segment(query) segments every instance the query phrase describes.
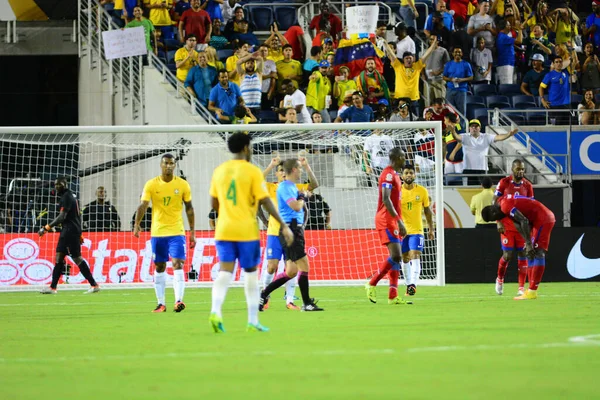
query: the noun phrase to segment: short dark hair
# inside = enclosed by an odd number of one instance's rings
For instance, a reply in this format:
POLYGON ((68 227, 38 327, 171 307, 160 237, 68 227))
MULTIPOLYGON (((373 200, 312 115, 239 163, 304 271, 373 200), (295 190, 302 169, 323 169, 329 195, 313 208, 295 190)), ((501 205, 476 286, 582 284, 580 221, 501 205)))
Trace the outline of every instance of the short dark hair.
POLYGON ((293 51, 293 46, 289 44, 284 44, 286 45, 282 46, 282 51, 288 48, 291 48, 293 51))
POLYGON ((441 98, 435 98, 432 102, 432 104, 436 104, 443 105, 445 103, 445 99, 440 97, 441 98))
POLYGON ((494 217, 494 206, 492 206, 490 205, 483 208, 481 212, 482 219, 487 222, 490 222, 495 220, 494 217))
POLYGON ((403 150, 399 147, 395 147, 390 151, 389 156, 390 160, 392 160, 392 161, 400 158, 403 157, 405 158, 405 154, 403 150))
POLYGON ((322 53, 322 47, 320 46, 312 46, 310 52, 311 56, 317 56, 321 51, 322 53))
POLYGON ((289 85, 293 84, 292 80, 287 78, 285 79, 281 82, 281 85, 289 85))
POLYGON ((376 27, 379 28, 385 26, 387 26, 386 22, 382 20, 379 20, 377 23, 376 27))
POLYGON ((283 163, 284 172, 287 174, 288 174, 292 172, 295 167, 296 169, 299 161, 297 160, 299 159, 290 159, 283 161, 283 163))
POLYGON ((501 19, 496 23, 498 30, 504 30, 506 28, 507 24, 507 23, 506 19, 501 19))
POLYGON ((465 27, 466 23, 464 18, 461 16, 456 16, 454 19, 454 23, 455 27, 460 29, 465 27))
POLYGON ((407 164, 403 167, 403 171, 405 170, 409 170, 416 171, 414 166, 411 164, 407 164))
POLYGON ((453 113, 449 113, 445 115, 445 118, 449 118, 447 119, 452 123, 456 123, 458 119, 457 120, 457 116, 453 113))
POLYGON ((414 54, 409 51, 405 51, 407 52, 404 52, 402 57, 403 59, 408 56, 411 56, 412 58, 413 55, 414 54))
POLYGON ((236 118, 241 119, 247 116, 246 106, 245 108, 245 106, 237 105, 234 110, 234 114, 236 118))
POLYGON ((519 163, 525 165, 525 163, 523 159, 518 158, 514 160, 513 161, 511 165, 512 166, 514 166, 519 163))
POLYGON ((185 41, 186 41, 191 38, 193 38, 197 39, 197 36, 194 34, 187 34, 185 37, 185 41))
POLYGON ((66 186, 68 184, 68 180, 66 176, 60 176, 58 177, 54 180, 62 183, 66 186))
POLYGON ((247 42, 243 40, 234 40, 233 43, 233 49, 236 50, 237 50, 244 46, 243 45, 247 44, 247 42))
POLYGON ((163 158, 171 159, 175 159, 175 156, 173 154, 169 153, 165 153, 161 158, 161 162, 163 158))
POLYGON ((228 71, 227 70, 223 68, 224 69, 220 69, 218 72, 218 76, 223 73, 227 73, 228 75, 228 71))
POLYGON ((250 136, 242 132, 238 132, 231 135, 227 141, 227 145, 230 152, 234 154, 241 153, 245 147, 249 146, 251 141, 250 136))
POLYGON ((486 176, 481 179, 481 183, 483 187, 483 188, 488 189, 492 187, 492 182, 491 178, 486 176))

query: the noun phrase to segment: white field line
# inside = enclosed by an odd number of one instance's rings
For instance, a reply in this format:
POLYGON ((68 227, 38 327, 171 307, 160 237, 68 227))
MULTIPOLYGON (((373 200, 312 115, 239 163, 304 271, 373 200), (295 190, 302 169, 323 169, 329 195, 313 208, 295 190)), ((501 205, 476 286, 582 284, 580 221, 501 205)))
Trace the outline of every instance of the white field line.
MULTIPOLYGON (((447 346, 425 347, 420 347, 401 349, 374 349, 370 350, 338 349, 301 352, 288 351, 284 352, 266 351, 245 352, 244 355, 249 357, 264 356, 299 357, 336 357, 382 355, 398 355, 406 353, 449 352, 476 351, 494 351, 510 349, 540 349, 590 347, 600 347, 600 341, 594 339, 599 338, 600 334, 568 338, 568 342, 546 343, 527 343, 500 345, 447 346)), ((30 358, 6 358, 0 357, 0 364, 39 363, 64 363, 86 361, 90 362, 99 361, 122 361, 145 360, 174 358, 179 359, 219 357, 217 358, 240 358, 240 352, 190 352, 184 353, 171 352, 167 353, 131 354, 109 355, 95 355, 64 357, 30 358)))

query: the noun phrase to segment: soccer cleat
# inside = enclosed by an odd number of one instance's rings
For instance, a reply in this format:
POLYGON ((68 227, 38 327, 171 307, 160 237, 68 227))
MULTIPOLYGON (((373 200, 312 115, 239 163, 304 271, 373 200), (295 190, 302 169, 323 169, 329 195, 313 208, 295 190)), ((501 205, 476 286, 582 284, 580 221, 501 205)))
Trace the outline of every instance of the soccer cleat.
POLYGON ((156 308, 151 312, 156 313, 166 312, 166 307, 162 304, 158 304, 156 308))
POLYGON ((40 290, 40 293, 43 294, 57 294, 57 290, 49 287, 45 287, 44 289, 40 290))
POLYGON ((247 328, 247 332, 268 332, 270 329, 266 327, 261 325, 260 323, 254 324, 248 323, 247 328))
POLYGON ((498 295, 502 295, 503 293, 503 280, 501 280, 497 278, 496 281, 495 286, 495 290, 498 295))
POLYGON ((260 294, 259 305, 259 311, 261 311, 261 312, 269 308, 269 298, 271 297, 264 295, 264 291, 263 290, 260 294))
POLYGON ((88 294, 97 293, 100 291, 100 287, 97 285, 95 286, 91 286, 88 290, 84 292, 84 294, 88 294))
POLYGON ((300 307, 297 306, 293 303, 287 303, 286 306, 287 309, 292 310, 300 310, 300 307))
POLYGON ((218 317, 216 313, 211 313, 210 317, 209 318, 209 323, 215 333, 225 333, 225 328, 224 330, 223 322, 221 317, 218 317))
POLYGON ((527 289, 522 295, 515 297, 514 296, 514 300, 533 300, 537 299, 537 290, 535 290, 527 289))
POLYGON ((368 281, 365 285, 365 287, 367 298, 370 302, 375 303, 376 303, 376 288, 375 286, 371 286, 369 282, 368 281))
POLYGON ((518 296, 523 295, 525 291, 524 287, 519 287, 518 290, 517 296, 518 294, 518 296))
POLYGON ((178 313, 182 311, 186 308, 186 305, 181 301, 179 301, 175 303, 173 311, 178 313))
POLYGON ((388 304, 390 305, 394 305, 398 304, 402 305, 413 304, 413 302, 411 301, 404 300, 400 297, 397 297, 393 299, 388 299, 388 304))
POLYGON ((407 286, 405 295, 408 296, 414 296, 416 293, 416 285, 412 284, 411 284, 407 286))
POLYGON ((324 309, 317 306, 316 301, 315 303, 314 299, 311 299, 311 303, 302 306, 301 311, 311 312, 318 311, 324 311, 324 309))

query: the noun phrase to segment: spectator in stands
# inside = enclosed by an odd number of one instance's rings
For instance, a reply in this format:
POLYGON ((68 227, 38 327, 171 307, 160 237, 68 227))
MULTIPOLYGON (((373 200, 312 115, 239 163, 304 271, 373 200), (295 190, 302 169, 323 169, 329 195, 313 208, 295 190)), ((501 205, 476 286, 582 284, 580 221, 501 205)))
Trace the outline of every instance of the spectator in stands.
POLYGON ((383 52, 385 52, 385 43, 386 39, 387 27, 386 21, 380 20, 377 23, 376 27, 375 36, 375 43, 376 47, 380 49, 383 52))
POLYGON ((343 31, 341 19, 336 15, 330 12, 330 5, 326 0, 322 0, 320 4, 320 9, 321 13, 312 18, 309 29, 314 31, 313 37, 318 35, 321 31, 321 20, 327 20, 329 24, 329 29, 328 31, 332 38, 336 41, 339 39, 339 34, 343 31))
MULTIPOLYGON (((553 63, 553 67, 551 71, 545 75, 542 82, 539 87, 539 93, 542 106, 547 109, 553 109, 566 110, 570 108, 570 75, 567 69, 563 69, 563 59, 559 56, 555 56, 553 63), (548 90, 548 100, 544 98, 546 87, 548 90)), ((554 119, 554 122, 559 125, 565 125, 569 123, 569 114, 560 112, 551 114, 551 120, 554 119)))
POLYGON ((445 120, 446 115, 450 114, 454 114, 458 118, 456 111, 451 105, 445 103, 445 99, 440 97, 433 100, 431 107, 425 109, 423 116, 426 120, 437 121, 442 122, 442 129, 445 130, 446 129, 445 120), (432 112, 430 117, 427 116, 428 112, 432 112))
POLYGON ((411 111, 415 114, 420 115, 420 106, 419 102, 420 98, 419 85, 420 73, 425 67, 425 63, 433 52, 437 47, 437 40, 431 40, 431 44, 425 53, 419 61, 414 62, 414 55, 407 52, 403 54, 402 63, 397 59, 389 47, 388 52, 388 56, 395 71, 395 98, 408 98, 412 100, 411 111))
MULTIPOLYGON (((445 64, 451 60, 446 48, 440 46, 438 38, 433 35, 428 38, 430 45, 432 45, 434 41, 438 41, 438 46, 433 51, 430 56, 426 61, 425 65, 425 69, 428 86, 428 91, 427 96, 430 102, 433 98, 438 98, 440 97, 445 98, 446 92, 445 82, 443 80, 442 75, 445 64)), ((420 56, 423 57, 424 53, 420 56)))
POLYGON ((181 43, 184 43, 184 37, 191 34, 195 35, 197 39, 197 44, 202 43, 208 43, 211 37, 212 27, 211 19, 208 13, 204 10, 200 8, 200 0, 191 0, 191 8, 185 11, 181 16, 178 26, 179 35, 181 43))
POLYGON ((262 91, 261 92, 262 84, 263 59, 261 56, 259 51, 246 55, 238 60, 236 64, 237 73, 240 77, 240 90, 245 106, 251 109, 253 113, 257 115, 260 111, 260 106, 262 91))
POLYGON ((522 44, 522 30, 518 30, 516 38, 512 36, 510 22, 503 19, 498 22, 498 28, 499 32, 496 41, 497 55, 497 65, 496 72, 499 85, 500 84, 513 84, 514 80, 514 72, 516 59, 514 46, 522 44))
MULTIPOLYGON (((337 117, 338 116, 339 116, 347 109, 352 106, 352 97, 355 91, 357 90, 349 90, 345 92, 344 93, 343 99, 343 103, 338 109, 337 117)), ((342 122, 348 122, 347 120, 343 120, 342 122)))
MULTIPOLYGON (((488 169, 487 156, 490 145, 495 142, 503 141, 513 136, 518 130, 516 128, 504 134, 493 134, 481 133, 481 124, 479 120, 475 119, 469 121, 469 133, 459 135, 454 129, 452 132, 453 138, 457 141, 462 144, 464 152, 464 165, 463 174, 486 174, 488 169)), ((468 177, 468 185, 475 185, 479 184, 479 177, 468 177)))
POLYGON ((411 101, 407 98, 400 98, 398 104, 398 105, 394 113, 393 112, 388 121, 393 122, 399 122, 416 121, 417 117, 410 112, 410 105, 411 101))
POLYGON ((396 45, 396 57, 399 59, 403 58, 404 53, 409 52, 412 54, 416 54, 416 48, 415 43, 411 37, 407 33, 407 28, 405 24, 400 21, 395 27, 394 33, 397 35, 398 39, 396 45))
POLYGON ((523 78, 520 89, 523 94, 531 96, 535 96, 539 95, 539 87, 544 77, 548 71, 543 68, 544 60, 544 55, 537 53, 531 57, 532 68, 527 72, 523 78))
POLYGON ((209 97, 217 76, 217 70, 212 66, 208 65, 205 52, 199 52, 198 57, 198 64, 190 69, 185 80, 184 86, 190 94, 193 97, 197 98, 200 103, 206 108, 208 105, 209 97))
POLYGON ((547 28, 550 33, 555 25, 553 18, 548 15, 548 4, 544 1, 540 1, 537 5, 535 13, 525 20, 521 28, 525 30, 527 26, 530 30, 537 24, 541 24, 547 28))
POLYGON ((491 7, 490 14, 493 17, 497 15, 502 17, 509 22, 511 26, 515 29, 521 29, 522 22, 521 21, 521 15, 518 7, 513 0, 507 1, 503 3, 502 7, 499 7, 501 1, 495 0, 491 7))
MULTIPOLYGON (((444 175, 453 174, 461 174, 464 168, 462 144, 454 138, 454 134, 456 134, 456 128, 458 117, 452 113, 447 113, 444 118, 443 141, 445 158, 444 167, 444 175)), ((446 183, 450 184, 458 182, 456 179, 446 176, 446 183)))
MULTIPOLYGON (((239 31, 239 24, 242 20, 246 19, 245 13, 242 7, 240 6, 234 9, 234 16, 225 26, 224 33, 228 40, 232 42, 232 35, 239 31)), ((253 24, 249 24, 249 31, 254 31, 255 27, 253 24)))
POLYGON ((484 221, 481 216, 481 212, 483 208, 492 204, 493 202, 494 192, 492 188, 492 181, 490 177, 484 176, 481 181, 482 191, 472 197, 470 205, 471 212, 475 217, 476 228, 482 228, 495 229, 497 224, 493 221, 489 222, 484 221))
POLYGON ((212 88, 209 98, 208 110, 214 112, 218 120, 222 123, 230 123, 234 116, 235 107, 239 105, 245 105, 241 93, 239 86, 233 82, 229 82, 227 70, 220 70, 218 73, 218 77, 219 83, 212 88))
POLYGON ((579 35, 577 26, 579 22, 579 19, 575 13, 567 7, 565 8, 559 8, 552 11, 549 16, 553 17, 555 23, 553 29, 556 34, 555 43, 557 45, 564 44, 568 46, 573 46, 575 36, 579 35))
POLYGON ((386 80, 376 68, 375 58, 369 57, 365 63, 365 69, 357 76, 355 78, 358 90, 362 92, 365 96, 365 102, 370 105, 377 104, 380 99, 384 98, 389 101, 390 97, 389 89, 386 80))
POLYGON ((279 113, 285 113, 285 110, 289 108, 294 108, 298 116, 299 123, 307 124, 312 122, 311 118, 306 106, 306 97, 304 93, 297 88, 291 79, 283 79, 281 82, 281 89, 285 96, 280 103, 280 107, 273 110, 279 113))
POLYGON ((121 228, 121 222, 116 208, 106 200, 106 191, 103 186, 99 186, 96 191, 96 200, 93 201, 85 206, 82 211, 82 224, 83 231, 94 232, 100 232, 119 231, 121 228))
POLYGON ((363 95, 360 91, 353 92, 352 99, 353 105, 349 107, 341 113, 337 117, 334 122, 338 123, 343 121, 356 122, 373 122, 374 118, 374 113, 371 107, 364 104, 364 100, 363 95))
POLYGON ((399 8, 400 15, 406 26, 409 27, 417 28, 416 23, 416 19, 419 18, 419 14, 416 8, 414 0, 400 0, 400 10, 399 8))
POLYGON ((240 77, 237 72, 237 61, 248 54, 248 49, 249 47, 247 43, 243 41, 238 41, 234 40, 233 42, 234 54, 226 59, 225 67, 229 74, 229 81, 238 85, 240 84, 240 77))
POLYGON ((485 39, 486 44, 486 48, 493 49, 495 42, 495 36, 497 33, 494 19, 489 13, 490 6, 488 0, 479 0, 479 13, 472 16, 469 20, 467 28, 467 33, 473 36, 473 46, 476 46, 477 38, 482 37, 485 39))
POLYGON ((561 57, 563 61, 563 68, 568 70, 569 73, 572 74, 576 73, 580 68, 577 54, 574 49, 570 49, 571 51, 569 52, 569 48, 564 44, 560 44, 562 45, 557 45, 554 49, 555 51, 555 55, 561 57))
POLYGON ((450 0, 450 10, 454 12, 454 18, 456 23, 456 17, 460 17, 464 21, 468 20, 468 4, 477 5, 477 0, 450 0))
POLYGON ((177 79, 181 82, 185 82, 189 71, 192 67, 196 65, 198 58, 198 53, 195 49, 197 41, 195 34, 190 34, 185 37, 185 45, 181 48, 176 51, 174 58, 176 65, 177 70, 176 75, 177 79))
POLYGON ((479 83, 490 83, 492 78, 492 72, 493 58, 491 50, 485 47, 485 39, 482 37, 478 37, 476 47, 471 50, 471 58, 470 56, 474 74, 474 82, 479 83))
POLYGON ((365 162, 365 171, 367 175, 369 175, 372 181, 377 181, 382 172, 389 164, 389 152, 395 147, 392 138, 381 129, 374 129, 371 135, 365 138, 364 144, 363 159, 365 162))
POLYGON ((237 3, 237 0, 224 0, 222 4, 219 6, 221 6, 222 22, 226 24, 228 22, 234 17, 234 12, 236 8, 241 7, 243 7, 241 5, 237 3))
POLYGON ((215 48, 211 46, 207 46, 205 50, 206 57, 208 65, 212 66, 213 67, 218 71, 225 68, 224 64, 219 60, 217 56, 217 52, 215 48))
POLYGON ((277 73, 276 65, 274 61, 267 58, 269 53, 269 48, 267 44, 262 44, 259 48, 259 52, 263 59, 262 81, 261 92, 261 110, 270 110, 274 105, 276 85, 277 73))
POLYGON ((221 29, 222 23, 220 19, 216 19, 212 21, 212 25, 210 39, 208 42, 208 45, 213 47, 218 50, 226 48, 229 44, 229 42, 223 34, 221 29))
POLYGON ((149 53, 152 52, 156 55, 157 53, 157 42, 156 31, 151 21, 143 17, 143 10, 139 7, 135 7, 133 10, 134 19, 125 26, 127 28, 132 28, 142 26, 144 30, 147 48, 149 53), (150 38, 152 34, 154 41, 154 49, 150 38))
POLYGON ((259 121, 253 113, 251 109, 245 106, 237 105, 234 111, 234 117, 232 120, 232 124, 247 124, 256 123, 259 121))
POLYGON ((465 61, 469 62, 471 60, 469 58, 473 44, 472 38, 467 32, 465 28, 466 24, 464 19, 460 17, 455 17, 455 31, 451 33, 450 49, 460 48, 462 52, 465 57, 465 61))
POLYGON ((173 22, 178 24, 183 13, 189 9, 191 8, 190 0, 178 0, 174 5, 174 6, 171 11, 171 18, 173 22))
POLYGON ((526 48, 525 55, 527 59, 531 60, 534 54, 539 54, 546 57, 552 53, 551 47, 553 46, 545 35, 544 27, 540 24, 535 24, 532 30, 531 35, 528 35, 524 40, 524 44, 526 48))
POLYGON ((111 17, 112 21, 120 28, 123 28, 125 25, 125 19, 123 15, 123 11, 124 5, 123 1, 121 1, 116 5, 114 0, 100 0, 99 3, 107 12, 111 17))
POLYGON ((581 71, 581 88, 585 90, 590 90, 594 93, 600 93, 600 62, 597 55, 594 54, 594 49, 592 43, 586 43, 584 49, 584 62, 581 71))
POLYGON ((319 22, 320 28, 319 34, 318 32, 313 39, 312 44, 314 47, 319 45, 323 46, 325 41, 329 39, 328 45, 330 43, 332 48, 335 41, 335 39, 331 36, 330 31, 330 24, 328 20, 323 19, 319 22))
POLYGON ((172 0, 144 0, 144 7, 149 10, 149 18, 152 22, 155 28, 161 29, 163 39, 172 39, 174 36, 172 22, 169 11, 172 7, 173 3, 172 0))
POLYGON ((596 125, 600 124, 600 111, 595 111, 597 107, 594 100, 594 92, 591 90, 587 90, 584 92, 584 96, 581 102, 577 108, 579 112, 578 114, 579 124, 582 125, 596 125))
POLYGON ((306 204, 308 211, 308 219, 306 225, 306 230, 331 230, 331 208, 321 195, 310 191, 307 191, 307 200, 306 204))
POLYGON ((284 120, 285 120, 284 124, 297 124, 299 123, 297 118, 298 114, 295 108, 291 107, 285 109, 284 120))
POLYGON ((297 24, 288 28, 288 29, 283 36, 285 37, 288 43, 292 46, 293 52, 293 59, 299 61, 303 61, 305 52, 303 36, 304 36, 304 32, 302 28, 297 24))
POLYGON ((232 34, 232 40, 237 40, 241 42, 245 42, 254 49, 257 49, 259 45, 259 41, 255 34, 249 31, 249 23, 247 19, 243 19, 238 22, 238 31, 232 34))
POLYGON ((222 13, 220 5, 225 1, 223 0, 204 0, 202 3, 202 9, 206 11, 209 15, 211 20, 218 19, 222 20, 222 13))
POLYGON ((447 83, 447 89, 446 100, 462 114, 465 115, 466 111, 466 93, 468 88, 467 83, 473 80, 473 72, 470 64, 462 59, 462 50, 456 47, 453 51, 453 55, 454 59, 446 64, 444 68, 443 78, 447 83))
MULTIPOLYGON (((429 129, 420 129, 415 134, 413 141, 415 151, 414 154, 414 163, 418 173, 416 181, 419 184, 430 187, 435 185, 435 136, 433 131, 429 129)), ((428 116, 432 115, 432 111, 430 111, 427 115, 428 116)))
MULTIPOLYGON (((445 0, 438 0, 438 1, 435 7, 437 12, 439 12, 444 25, 448 29, 449 33, 454 31, 454 19, 452 14, 448 12, 445 0)), ((426 37, 430 36, 434 26, 433 20, 435 12, 427 16, 427 18, 425 22, 425 26, 423 32, 425 33, 426 37)))
POLYGON ((287 39, 279 32, 278 27, 276 22, 274 22, 271 27, 271 33, 269 37, 265 42, 270 48, 268 58, 276 63, 277 62, 284 59, 282 48, 282 45, 288 44, 287 39))
POLYGON ((600 0, 594 0, 592 3, 592 12, 586 19, 585 24, 582 24, 582 32, 584 37, 584 41, 590 41, 596 50, 600 50, 600 0))
POLYGON ((438 40, 438 44, 442 47, 449 48, 451 40, 451 31, 445 26, 440 12, 437 11, 433 13, 433 20, 432 27, 431 36, 436 36, 438 40))
POLYGON ((282 91, 281 87, 284 80, 288 79, 292 80, 294 87, 298 88, 302 80, 302 67, 299 61, 293 59, 293 49, 291 45, 288 44, 283 46, 284 59, 276 62, 276 66, 278 74, 278 86, 282 91))
POLYGON ((318 68, 319 63, 322 58, 322 46, 312 46, 311 49, 309 58, 307 58, 303 65, 303 75, 307 77, 310 76, 315 69, 318 68))
POLYGON ((330 123, 331 119, 327 109, 329 107, 331 100, 331 93, 332 89, 330 81, 326 76, 327 70, 330 66, 326 60, 324 60, 319 63, 319 68, 310 75, 308 87, 306 93, 306 104, 309 114, 312 114, 315 110, 321 113, 323 122, 330 123))
POLYGON ((339 67, 339 76, 336 76, 334 80, 333 91, 333 97, 337 100, 337 104, 340 108, 344 103, 345 96, 350 90, 350 94, 357 90, 356 81, 348 78, 350 73, 350 69, 345 66, 339 67))

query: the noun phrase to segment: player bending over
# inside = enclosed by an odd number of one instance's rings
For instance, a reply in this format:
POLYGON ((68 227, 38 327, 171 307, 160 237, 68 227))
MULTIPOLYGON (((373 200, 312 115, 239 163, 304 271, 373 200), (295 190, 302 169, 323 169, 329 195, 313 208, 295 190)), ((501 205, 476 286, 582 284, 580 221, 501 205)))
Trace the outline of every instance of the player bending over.
POLYGON ((517 195, 507 195, 499 198, 497 204, 485 207, 482 211, 482 218, 486 221, 498 221, 508 216, 514 223, 516 229, 522 236, 525 242, 525 250, 528 257, 528 271, 529 289, 513 299, 518 300, 528 300, 537 298, 537 290, 542 278, 545 268, 545 255, 549 246, 551 232, 555 223, 555 216, 550 210, 537 200, 517 195))
POLYGON ((406 159, 404 151, 397 147, 390 151, 389 155, 390 163, 382 172, 379 178, 378 187, 379 194, 377 211, 375 219, 376 228, 382 245, 387 246, 390 257, 385 261, 378 271, 365 286, 367 297, 372 303, 376 303, 376 285, 389 271, 389 289, 388 304, 412 304, 412 302, 403 300, 398 294, 398 284, 400 265, 402 259, 401 246, 402 237, 407 233, 401 217, 401 182, 397 172, 402 171, 406 159))
POLYGON ((421 270, 421 262, 420 258, 423 250, 424 240, 424 234, 422 218, 422 212, 425 215, 428 227, 428 239, 432 241, 435 237, 435 232, 433 224, 432 212, 430 208, 430 200, 428 192, 426 188, 415 183, 416 174, 415 169, 412 165, 407 165, 403 168, 402 177, 403 184, 402 187, 401 198, 402 218, 406 227, 407 234, 402 240, 402 267, 403 273, 407 287, 406 292, 406 296, 413 296, 416 292, 416 288, 421 270))
POLYGON ((190 186, 187 181, 174 175, 176 164, 175 157, 171 154, 167 153, 160 158, 161 175, 146 181, 141 198, 141 202, 136 211, 133 235, 138 238, 141 230, 140 224, 151 201, 152 203, 151 236, 151 243, 155 266, 154 283, 158 306, 152 311, 156 313, 165 312, 166 263, 171 256, 173 272, 173 286, 175 297, 174 312, 182 312, 186 307, 183 301, 185 288, 184 270, 183 269, 186 257, 185 244, 185 230, 182 215, 183 205, 184 205, 190 229, 190 248, 194 247, 196 243, 194 226, 195 222, 195 217, 190 186))
POLYGON ((283 219, 290 227, 294 235, 294 243, 286 245, 280 232, 280 239, 286 259, 286 270, 281 274, 277 275, 274 279, 261 293, 260 310, 262 311, 271 292, 275 290, 297 275, 299 269, 298 282, 303 302, 302 311, 323 311, 309 295, 309 264, 305 249, 304 227, 305 203, 306 194, 299 191, 297 187, 302 171, 302 165, 298 159, 290 159, 283 163, 286 179, 279 184, 277 191, 278 208, 283 219), (287 263, 288 259, 292 263, 287 263))
POLYGON ((260 262, 260 239, 258 223, 256 218, 259 205, 263 206, 281 225, 282 240, 289 245, 293 240, 293 233, 279 215, 269 197, 263 175, 258 167, 250 163, 251 155, 250 137, 243 133, 234 133, 228 140, 227 145, 234 158, 217 167, 213 173, 210 189, 212 208, 218 211, 219 220, 215 232, 215 243, 220 263, 220 270, 213 284, 212 295, 212 305, 209 322, 215 333, 225 333, 222 316, 222 308, 232 277, 236 259, 244 272, 244 285, 248 311, 247 331, 269 331, 258 321, 259 299, 258 266, 260 262))
MULTIPOLYGON (((507 217, 497 222, 497 227, 498 231, 501 235, 501 246, 503 253, 498 264, 498 270, 495 288, 497 294, 502 296, 504 279, 508 265, 513 257, 514 250, 516 249, 518 262, 518 295, 524 294, 524 287, 527 275, 527 257, 525 251, 525 242, 515 227, 511 218, 507 217)), ((534 198, 533 186, 524 176, 525 169, 523 160, 515 159, 512 163, 512 175, 506 177, 500 180, 496 188, 493 199, 495 203, 500 196, 520 194, 519 195, 534 198)))
MULTIPOLYGON (((285 262, 285 256, 283 253, 283 248, 279 239, 279 224, 271 215, 268 220, 267 239, 267 249, 266 253, 267 261, 267 270, 263 275, 263 289, 267 287, 273 280, 278 268, 279 262, 283 257, 285 262)), ((283 163, 277 156, 271 162, 267 168, 262 172, 266 178, 274 167, 277 180, 275 183, 267 182, 267 189, 271 199, 276 207, 278 207, 277 196, 277 189, 280 183, 286 179, 283 163)), ((299 162, 306 171, 308 176, 309 184, 296 184, 297 189, 301 192, 311 191, 315 189, 319 186, 318 181, 308 163, 306 157, 299 157, 299 162)), ((296 278, 288 280, 285 284, 285 289, 286 293, 285 297, 287 309, 296 310, 301 309, 293 303, 295 295, 296 278)), ((263 309, 267 309, 269 305, 269 298, 267 298, 267 302, 263 305, 263 309)), ((291 259, 286 262, 291 263, 291 259)))
POLYGON ((52 222, 40 229, 38 233, 40 237, 52 230, 53 226, 62 225, 62 227, 56 249, 56 262, 52 274, 52 278, 51 285, 41 290, 40 293, 45 294, 56 294, 58 282, 65 268, 65 258, 68 253, 92 287, 84 293, 97 293, 100 289, 93 276, 87 263, 81 256, 81 245, 83 241, 82 233, 81 214, 75 194, 67 188, 67 181, 65 177, 60 177, 55 180, 55 185, 56 193, 61 196, 59 203, 60 214, 52 222))

